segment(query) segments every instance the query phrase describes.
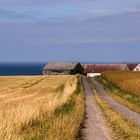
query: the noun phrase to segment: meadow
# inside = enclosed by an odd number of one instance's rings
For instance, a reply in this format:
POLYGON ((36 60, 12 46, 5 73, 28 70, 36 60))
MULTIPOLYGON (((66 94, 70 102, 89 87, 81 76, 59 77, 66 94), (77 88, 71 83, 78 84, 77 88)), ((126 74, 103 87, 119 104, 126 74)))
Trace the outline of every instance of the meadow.
POLYGON ((84 93, 82 85, 80 76, 18 76, 12 77, 0 77, 0 140, 60 140, 74 140, 80 137, 80 129, 82 125, 84 118, 85 111, 84 100, 84 93))
POLYGON ((140 97, 140 72, 106 72, 102 73, 102 76, 113 84, 120 89, 126 92, 140 97))
POLYGON ((97 80, 103 84, 105 89, 107 89, 112 97, 118 102, 128 107, 132 110, 138 113, 140 113, 140 80, 140 72, 127 72, 119 71, 115 72, 111 71, 109 72, 105 72, 101 74, 101 76, 96 78, 97 80))

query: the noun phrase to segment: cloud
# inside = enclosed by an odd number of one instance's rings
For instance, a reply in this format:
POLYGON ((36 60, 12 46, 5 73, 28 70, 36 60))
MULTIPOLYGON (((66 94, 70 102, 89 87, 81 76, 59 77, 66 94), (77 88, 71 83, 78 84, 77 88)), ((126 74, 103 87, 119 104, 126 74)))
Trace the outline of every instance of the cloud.
POLYGON ((111 15, 119 14, 124 13, 128 13, 139 12, 140 8, 136 6, 140 6, 140 2, 135 3, 137 2, 134 0, 133 2, 129 0, 118 0, 117 2, 114 0, 85 0, 59 0, 61 1, 55 0, 51 0, 53 1, 47 0, 19 0, 8 0, 1 0, 0 4, 9 4, 9 7, 8 5, 4 6, 0 5, 0 21, 1 23, 3 18, 3 22, 8 22, 12 20, 12 22, 15 22, 20 19, 21 21, 26 22, 30 21, 30 22, 51 21, 51 22, 62 21, 67 20, 72 21, 72 19, 81 20, 83 20, 95 17, 111 15))
POLYGON ((20 11, 18 11, 5 9, 0 9, 0 23, 16 23, 27 22, 31 22, 32 20, 32 23, 35 19, 36 18, 31 15, 23 11, 18 12, 20 11))
POLYGON ((82 15, 87 16, 88 19, 90 15, 91 16, 95 17, 109 15, 115 14, 119 13, 115 11, 110 9, 102 8, 92 8, 94 9, 89 9, 75 13, 76 16, 84 16, 82 15))
POLYGON ((62 57, 62 61, 67 60, 71 61, 76 59, 83 61, 96 61, 111 60, 128 61, 132 60, 136 61, 140 60, 140 54, 139 56, 140 49, 139 44, 140 46, 140 27, 139 29, 140 21, 140 12, 136 13, 128 13, 110 16, 94 18, 90 20, 74 22, 69 23, 69 22, 52 23, 48 23, 28 24, 0 24, 0 40, 1 44, 0 51, 1 61, 53 61, 61 61, 62 57), (85 55, 85 51, 87 55, 85 55))
POLYGON ((9 18, 18 17, 23 17, 28 15, 14 11, 2 9, 0 9, 0 17, 9 17, 7 18, 11 17, 9 18))
POLYGON ((3 5, 36 5, 40 4, 41 5, 48 4, 52 4, 67 3, 71 3, 82 2, 86 2, 91 1, 89 2, 93 2, 96 0, 85 0, 87 1, 83 0, 58 0, 60 1, 56 0, 11 0, 13 1, 9 0, 1 0, 0 4, 1 3, 3 5))
POLYGON ((122 11, 127 12, 131 12, 129 13, 133 12, 131 13, 136 12, 140 12, 140 7, 136 7, 134 8, 126 8, 122 11))
MULTIPOLYGON (((1 0, 0 3, 2 5, 11 5, 9 6, 16 5, 42 5, 46 4, 46 5, 50 4, 54 4, 67 3, 77 3, 86 2, 84 3, 91 2, 97 2, 101 3, 104 2, 104 3, 108 2, 113 3, 111 2, 116 2, 116 0, 58 0, 60 1, 56 0, 1 0)), ((121 2, 128 3, 140 3, 140 1, 136 0, 117 0, 117 2, 123 3, 121 2)))
MULTIPOLYGON (((46 44, 50 44, 81 43, 107 43, 124 42, 131 42, 140 41, 140 31, 139 27, 140 23, 140 12, 136 13, 129 13, 110 16, 103 17, 93 18, 89 20, 82 21, 68 22, 56 22, 52 24, 52 23, 47 22, 32 24, 11 25, 11 27, 8 23, 8 29, 6 29, 7 25, 1 25, 0 29, 1 31, 1 43, 3 42, 7 43, 6 41, 8 36, 14 31, 16 34, 16 36, 10 36, 9 38, 12 42, 18 38, 22 40, 26 40, 32 43, 39 44, 37 43, 48 45, 46 44), (8 34, 6 33, 9 32, 8 34)), ((19 46, 20 44, 22 41, 19 41, 19 42, 19 46)), ((18 41, 14 41, 17 43, 18 41)))
POLYGON ((88 18, 93 17, 105 16, 114 15, 126 13, 135 13, 140 12, 140 7, 132 7, 124 8, 126 7, 122 8, 115 9, 103 7, 92 7, 94 8, 83 10, 84 11, 80 11, 76 13, 75 12, 75 16, 80 17, 84 16, 88 18))

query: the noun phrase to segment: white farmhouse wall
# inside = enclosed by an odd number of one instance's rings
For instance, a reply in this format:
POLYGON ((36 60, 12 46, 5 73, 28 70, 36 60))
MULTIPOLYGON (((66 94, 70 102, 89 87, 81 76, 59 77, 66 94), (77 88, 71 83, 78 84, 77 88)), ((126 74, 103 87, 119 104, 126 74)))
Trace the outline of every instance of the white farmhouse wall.
POLYGON ((133 71, 140 71, 140 65, 139 63, 133 71))
POLYGON ((87 73, 87 77, 91 77, 100 76, 102 74, 100 73, 87 73))

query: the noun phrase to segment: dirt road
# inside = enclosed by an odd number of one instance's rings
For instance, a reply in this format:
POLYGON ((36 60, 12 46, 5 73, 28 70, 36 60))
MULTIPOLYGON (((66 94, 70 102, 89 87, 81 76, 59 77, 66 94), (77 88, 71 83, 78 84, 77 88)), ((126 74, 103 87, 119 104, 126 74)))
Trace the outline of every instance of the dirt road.
POLYGON ((128 108, 119 103, 115 101, 108 95, 107 91, 104 90, 103 86, 94 79, 92 79, 92 81, 96 89, 101 96, 108 104, 112 106, 112 108, 113 108, 121 113, 125 116, 130 120, 134 122, 140 127, 140 114, 137 113, 132 111, 128 108))
POLYGON ((86 99, 86 119, 85 123, 84 128, 82 131, 83 137, 82 139, 87 140, 111 140, 110 133, 109 135, 108 129, 106 125, 105 120, 102 114, 101 110, 96 102, 94 95, 90 86, 87 80, 88 79, 84 77, 83 79, 84 89, 85 87, 86 99))

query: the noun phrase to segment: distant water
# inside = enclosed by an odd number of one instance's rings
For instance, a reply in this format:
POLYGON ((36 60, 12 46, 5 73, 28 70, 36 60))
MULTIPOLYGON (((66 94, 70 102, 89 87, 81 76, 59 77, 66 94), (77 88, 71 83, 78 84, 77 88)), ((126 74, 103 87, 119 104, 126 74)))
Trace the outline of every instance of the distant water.
POLYGON ((42 75, 42 68, 43 68, 45 64, 0 64, 0 76, 9 76, 24 75, 42 75))

